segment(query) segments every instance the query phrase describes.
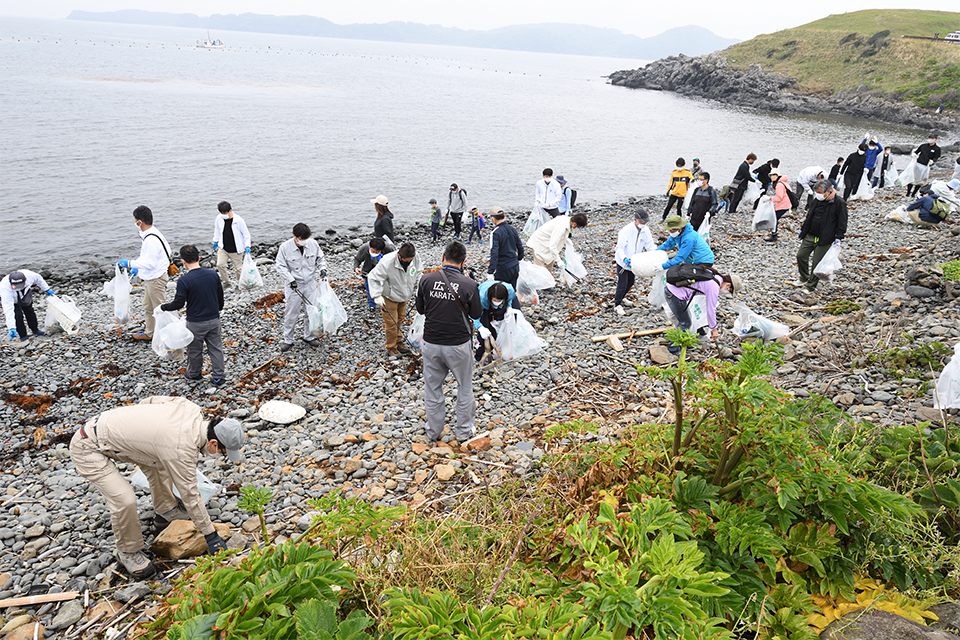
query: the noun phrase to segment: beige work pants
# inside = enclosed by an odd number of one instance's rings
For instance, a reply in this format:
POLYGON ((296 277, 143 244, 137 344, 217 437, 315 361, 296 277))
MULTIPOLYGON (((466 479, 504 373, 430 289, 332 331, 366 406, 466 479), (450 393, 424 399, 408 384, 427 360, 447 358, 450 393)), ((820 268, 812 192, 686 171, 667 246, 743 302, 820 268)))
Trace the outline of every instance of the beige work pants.
POLYGON ((153 336, 155 326, 154 309, 165 302, 165 295, 166 285, 169 279, 168 275, 165 274, 160 277, 152 280, 143 281, 143 289, 144 293, 143 304, 145 315, 145 328, 144 333, 148 336, 153 336))
POLYGON ((216 269, 222 282, 224 290, 232 287, 234 283, 231 280, 228 269, 228 263, 232 263, 236 273, 235 277, 239 278, 242 266, 244 253, 229 253, 220 247, 217 254, 216 269))
POLYGON ((386 349, 396 349, 402 344, 401 333, 404 318, 406 310, 407 301, 397 302, 384 298, 385 303, 381 310, 384 321, 386 337, 386 349))

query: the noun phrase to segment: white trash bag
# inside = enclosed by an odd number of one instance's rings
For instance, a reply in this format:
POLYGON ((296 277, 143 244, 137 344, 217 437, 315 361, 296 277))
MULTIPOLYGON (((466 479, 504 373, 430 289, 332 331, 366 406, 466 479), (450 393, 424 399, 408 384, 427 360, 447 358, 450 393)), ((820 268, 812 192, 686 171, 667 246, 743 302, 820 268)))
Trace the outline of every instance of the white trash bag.
POLYGON ((752 226, 754 231, 768 230, 772 231, 776 228, 777 224, 776 214, 774 205, 771 199, 767 196, 762 196, 754 214, 752 226))
POLYGON ((761 197, 762 191, 758 181, 752 181, 754 182, 749 182, 744 194, 742 201, 747 202, 751 204, 761 197))
POLYGON ((550 219, 548 214, 538 205, 534 204, 530 215, 522 230, 525 235, 529 237, 541 226, 546 223, 550 219))
MULTIPOLYGON (((197 487, 205 504, 214 496, 218 494, 222 489, 221 485, 212 482, 201 472, 197 468, 196 473, 197 487)), ((130 482, 133 486, 149 490, 149 483, 145 475, 139 467, 130 478, 130 482)), ((172 490, 176 497, 182 498, 177 487, 173 483, 172 490)))
POLYGON ((711 214, 708 213, 699 227, 696 231, 703 238, 705 242, 709 245, 710 240, 710 236, 711 224, 710 222, 711 214))
POLYGON ((654 278, 650 293, 648 295, 648 302, 653 309, 660 309, 666 306, 665 290, 666 284, 666 279, 665 272, 663 272, 654 276, 654 278))
POLYGON ((542 289, 549 289, 556 286, 556 281, 550 271, 544 267, 534 264, 528 261, 519 261, 519 274, 515 293, 520 303, 524 305, 534 305, 539 303, 538 291, 542 289))
POLYGON ((568 241, 565 248, 563 258, 563 270, 561 274, 562 281, 568 286, 573 286, 587 275, 587 270, 584 264, 582 255, 574 249, 568 241))
POLYGON ((48 306, 44 320, 43 331, 48 334, 54 334, 60 331, 61 328, 57 320, 49 306, 48 306))
POLYGON ((128 323, 131 318, 130 292, 132 288, 129 272, 120 268, 119 265, 115 265, 115 275, 112 280, 104 284, 102 291, 103 294, 114 298, 114 322, 118 325, 122 326, 128 323))
POLYGON ((498 332, 497 341, 505 362, 534 354, 542 350, 545 345, 544 341, 537 336, 535 330, 519 310, 510 308, 507 312, 498 332))
POLYGON ((786 325, 774 321, 754 313, 751 309, 741 302, 736 302, 735 309, 739 314, 732 331, 741 339, 752 338, 759 338, 763 340, 773 340, 790 333, 790 328, 786 325))
POLYGON ((814 270, 814 274, 820 279, 828 282, 833 280, 834 273, 843 267, 839 259, 841 246, 833 243, 814 270))
POLYGON ((256 263, 248 252, 244 257, 239 278, 239 287, 246 289, 252 289, 263 285, 263 280, 256 263))
POLYGON ((897 185, 904 187, 910 184, 920 184, 924 182, 929 175, 929 166, 920 164, 913 158, 897 179, 897 185))
POLYGON ((954 353, 951 359, 940 374, 934 393, 934 409, 960 408, 960 341, 954 346, 954 353))
POLYGON ((306 302, 305 307, 307 318, 308 330, 312 336, 318 338, 322 336, 324 332, 323 321, 321 310, 316 306, 306 302))
POLYGON ((657 273, 656 268, 669 260, 667 252, 660 250, 655 251, 641 252, 631 257, 631 271, 638 277, 642 277, 647 278, 652 277, 657 273))
POLYGON ((407 335, 407 339, 411 347, 418 350, 421 348, 425 321, 425 315, 417 313, 414 317, 407 335))
POLYGON ((906 210, 906 205, 901 205, 884 216, 884 220, 890 220, 908 224, 913 222, 912 221, 909 214, 906 210))
POLYGON ((884 187, 889 187, 896 186, 898 179, 898 174, 896 170, 892 161, 888 162, 888 167, 884 173, 884 187))
POLYGON ((79 324, 82 314, 80 310, 74 302, 72 298, 68 296, 59 297, 55 295, 46 297, 47 303, 47 316, 52 316, 55 322, 69 335, 76 335, 79 331, 79 324))
POLYGON ((857 193, 851 196, 850 200, 871 200, 876 196, 870 180, 868 178, 868 172, 864 171, 857 189, 857 193))
POLYGON ((347 313, 345 308, 328 282, 324 280, 319 285, 318 303, 321 312, 324 332, 333 335, 347 321, 347 313))
POLYGON ((154 310, 155 326, 151 347, 161 359, 178 360, 184 358, 184 350, 194 339, 194 335, 187 329, 185 319, 180 319, 176 313, 162 310, 158 307, 154 310))

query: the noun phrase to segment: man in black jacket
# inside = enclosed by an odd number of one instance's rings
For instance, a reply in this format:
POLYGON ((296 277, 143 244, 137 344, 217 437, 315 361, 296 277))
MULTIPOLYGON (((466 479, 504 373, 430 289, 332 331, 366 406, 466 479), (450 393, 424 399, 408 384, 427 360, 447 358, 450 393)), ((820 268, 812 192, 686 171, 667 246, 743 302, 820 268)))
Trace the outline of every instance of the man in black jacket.
POLYGON ((761 187, 761 192, 765 194, 767 189, 771 183, 770 174, 771 170, 779 168, 780 162, 778 158, 774 158, 761 165, 755 172, 761 187))
POLYGON ((852 195, 856 195, 865 168, 866 158, 867 144, 861 143, 856 151, 850 154, 846 159, 840 171, 844 178, 844 191, 843 200, 845 201, 852 195))
POLYGON ((487 280, 494 280, 510 283, 516 291, 519 272, 519 262, 524 258, 524 246, 515 228, 505 221, 505 212, 500 206, 495 206, 489 211, 495 226, 491 235, 491 246, 487 280))
POLYGON ((384 239, 380 237, 376 237, 361 246, 354 258, 353 264, 355 273, 363 279, 368 306, 368 310, 374 311, 378 308, 369 293, 369 285, 367 281, 367 276, 380 260, 384 254, 388 253, 384 239))
POLYGON ((466 260, 466 247, 456 239, 446 246, 442 258, 442 267, 439 271, 422 274, 416 295, 416 307, 418 312, 425 315, 424 330, 421 346, 425 392, 426 434, 431 441, 441 437, 446 419, 443 386, 447 373, 452 372, 457 381, 458 389, 454 435, 460 443, 469 440, 474 434, 476 406, 472 383, 474 356, 472 346, 473 320, 480 318, 482 309, 477 282, 461 273, 466 260))
POLYGON ((846 203, 838 194, 829 180, 821 179, 814 184, 814 203, 807 213, 799 234, 801 242, 796 255, 801 284, 811 293, 816 289, 820 279, 813 272, 833 244, 840 244, 846 233, 848 216, 846 203))
POLYGON ((913 152, 917 155, 916 161, 920 171, 916 174, 919 178, 916 182, 912 182, 907 185, 907 189, 906 196, 911 197, 916 195, 929 176, 929 168, 941 157, 942 149, 937 145, 938 139, 937 134, 931 134, 928 138, 927 143, 919 145, 913 152))
POLYGON ((748 186, 748 182, 756 182, 751 175, 750 166, 756 161, 756 154, 750 153, 740 165, 734 178, 730 185, 732 193, 729 209, 729 213, 736 213, 739 204, 748 186))

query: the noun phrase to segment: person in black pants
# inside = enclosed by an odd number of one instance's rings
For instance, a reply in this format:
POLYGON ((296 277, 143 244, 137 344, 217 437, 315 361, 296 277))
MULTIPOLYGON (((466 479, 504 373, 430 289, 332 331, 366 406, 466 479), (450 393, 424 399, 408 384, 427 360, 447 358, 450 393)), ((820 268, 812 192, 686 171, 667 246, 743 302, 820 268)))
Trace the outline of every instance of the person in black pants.
POLYGON ((36 286, 50 297, 55 294, 40 274, 24 269, 11 272, 0 281, 0 298, 8 332, 9 339, 14 341, 19 335, 19 340, 23 342, 28 340, 27 326, 36 337, 46 335, 39 327, 36 315, 33 308, 32 287, 36 286))
POLYGON ((847 201, 851 195, 856 195, 865 168, 867 145, 861 142, 856 151, 850 154, 845 161, 839 173, 844 176, 844 189, 843 200, 847 201))
MULTIPOLYGON (((491 235, 491 247, 487 278, 488 281, 493 280, 508 283, 516 290, 519 273, 519 263, 524 257, 524 247, 518 233, 513 226, 506 222, 504 210, 500 206, 495 206, 490 209, 490 215, 495 225, 491 235)), ((520 305, 516 297, 512 297, 512 307, 519 309, 520 305)))
POLYGON ((740 202, 747 188, 749 182, 755 182, 755 179, 751 176, 750 167, 755 161, 757 157, 754 153, 750 153, 740 165, 734 178, 730 185, 732 193, 729 209, 729 213, 736 213, 740 202))

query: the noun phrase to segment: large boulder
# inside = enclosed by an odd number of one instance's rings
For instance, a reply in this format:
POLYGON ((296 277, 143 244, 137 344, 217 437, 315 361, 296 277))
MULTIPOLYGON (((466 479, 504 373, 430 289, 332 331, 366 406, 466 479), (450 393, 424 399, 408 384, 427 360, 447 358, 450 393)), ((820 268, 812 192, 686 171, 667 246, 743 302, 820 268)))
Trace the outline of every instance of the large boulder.
POLYGON ((958 640, 959 636, 945 631, 927 627, 892 613, 880 610, 865 610, 849 614, 831 623, 820 636, 821 640, 958 640))
MULTIPOLYGON (((178 520, 173 522, 157 536, 151 548, 158 557, 174 560, 198 556, 207 553, 207 544, 204 537, 196 528, 191 520, 178 520)), ((226 540, 230 538, 229 526, 221 523, 214 523, 215 528, 220 537, 226 540)))

